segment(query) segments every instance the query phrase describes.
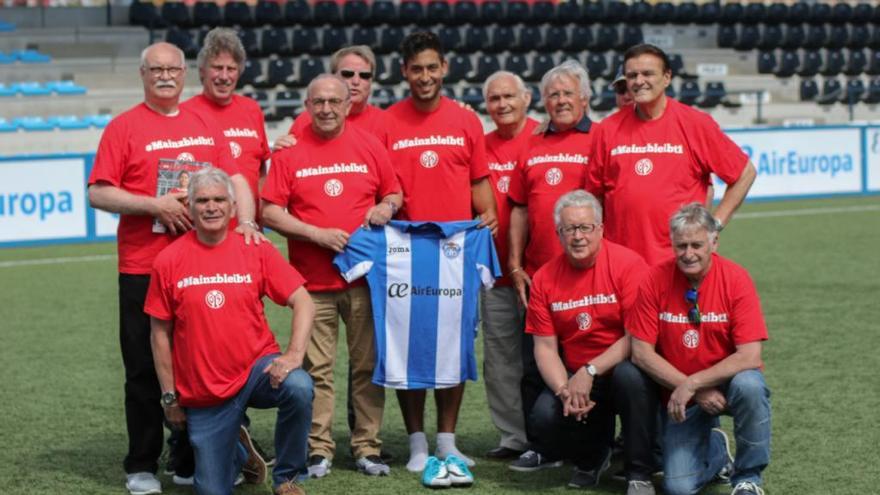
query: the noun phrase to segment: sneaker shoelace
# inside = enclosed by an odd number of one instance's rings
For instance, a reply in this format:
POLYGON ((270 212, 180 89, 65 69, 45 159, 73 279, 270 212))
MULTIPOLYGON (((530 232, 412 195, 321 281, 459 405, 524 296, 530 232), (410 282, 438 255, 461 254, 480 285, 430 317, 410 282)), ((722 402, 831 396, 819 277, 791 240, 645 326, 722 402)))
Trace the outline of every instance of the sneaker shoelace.
POLYGON ((764 495, 763 489, 759 486, 752 482, 742 482, 738 483, 734 489, 733 494, 741 490, 748 490, 753 493, 757 495, 764 495))

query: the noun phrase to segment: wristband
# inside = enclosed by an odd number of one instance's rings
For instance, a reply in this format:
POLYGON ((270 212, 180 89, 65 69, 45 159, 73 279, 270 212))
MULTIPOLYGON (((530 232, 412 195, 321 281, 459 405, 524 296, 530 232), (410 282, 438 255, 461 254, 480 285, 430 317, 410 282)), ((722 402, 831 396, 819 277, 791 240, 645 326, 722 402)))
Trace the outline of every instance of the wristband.
POLYGON ((392 216, 397 214, 396 213, 398 212, 398 208, 396 204, 392 201, 388 200, 382 202, 386 204, 390 207, 390 208, 392 212, 392 216))
POLYGON ((717 232, 721 232, 723 230, 724 226, 721 221, 717 217, 713 217, 715 224, 716 230, 717 232))
POLYGON ((522 267, 518 267, 511 270, 510 270, 508 275, 511 275, 519 271, 522 271, 523 269, 522 267))
POLYGON ((251 220, 247 220, 247 221, 238 222, 242 225, 248 226, 254 229, 255 230, 260 230, 259 226, 255 221, 251 220))

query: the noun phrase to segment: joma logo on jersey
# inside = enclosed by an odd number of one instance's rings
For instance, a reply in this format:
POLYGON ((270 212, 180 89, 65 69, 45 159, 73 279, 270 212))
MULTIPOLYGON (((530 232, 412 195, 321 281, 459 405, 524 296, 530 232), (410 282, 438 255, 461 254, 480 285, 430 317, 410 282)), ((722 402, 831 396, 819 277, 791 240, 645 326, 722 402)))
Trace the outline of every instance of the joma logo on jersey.
POLYGON ((447 242, 442 245, 442 251, 445 257, 449 259, 454 259, 460 254, 461 250, 461 246, 453 242, 447 242))
POLYGON ((410 248, 407 246, 396 246, 392 245, 387 247, 387 255, 391 255, 400 254, 410 253, 410 248))

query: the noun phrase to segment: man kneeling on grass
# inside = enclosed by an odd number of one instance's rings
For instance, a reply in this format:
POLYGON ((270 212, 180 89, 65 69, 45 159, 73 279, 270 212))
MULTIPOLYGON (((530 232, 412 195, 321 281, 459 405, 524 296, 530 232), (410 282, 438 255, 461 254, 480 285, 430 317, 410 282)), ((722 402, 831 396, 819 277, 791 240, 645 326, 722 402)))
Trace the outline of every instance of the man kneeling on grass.
POLYGON ((152 347, 166 418, 174 427, 187 429, 197 459, 193 486, 199 495, 231 494, 239 470, 248 482, 263 483, 268 473, 264 462, 244 465, 254 447, 241 423, 247 407, 265 408, 278 407, 275 437, 277 461, 272 475, 276 495, 295 495, 304 493, 295 482, 306 475, 307 437, 312 416, 313 385, 310 377, 301 367, 314 315, 314 305, 303 285, 305 280, 291 267, 271 243, 246 244, 242 236, 227 229, 235 210, 231 184, 226 173, 210 167, 193 174, 188 187, 189 208, 194 228, 162 251, 155 261, 144 310, 151 315, 152 347), (283 355, 268 326, 263 309, 262 296, 293 309, 290 343, 283 355))
POLYGON ((719 224, 702 204, 693 203, 681 208, 670 220, 671 241, 675 257, 652 267, 640 291, 639 298, 626 323, 633 339, 633 361, 660 385, 667 405, 663 412, 664 492, 671 495, 698 493, 707 483, 729 477, 735 495, 763 495, 762 474, 769 462, 771 427, 770 393, 762 375, 761 345, 768 335, 755 286, 745 269, 717 254, 719 224), (731 458, 727 435, 718 428, 720 414, 732 414, 737 448, 735 461, 731 458))

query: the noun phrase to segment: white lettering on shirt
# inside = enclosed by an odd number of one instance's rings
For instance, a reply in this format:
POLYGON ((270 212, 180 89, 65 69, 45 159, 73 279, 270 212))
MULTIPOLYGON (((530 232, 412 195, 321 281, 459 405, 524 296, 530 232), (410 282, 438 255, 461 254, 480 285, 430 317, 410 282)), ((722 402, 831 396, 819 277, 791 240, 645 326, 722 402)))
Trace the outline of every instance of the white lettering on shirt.
POLYGON ((392 145, 392 150, 395 151, 413 147, 432 146, 436 146, 440 145, 445 146, 465 146, 465 138, 448 135, 444 136, 433 135, 426 138, 401 139, 392 145))
POLYGON ((146 151, 149 152, 167 149, 174 149, 195 146, 214 146, 214 141, 212 137, 198 136, 194 137, 187 137, 177 140, 160 140, 154 141, 146 145, 146 151))
POLYGON ((572 309, 584 307, 601 304, 617 304, 617 299, 616 294, 612 293, 613 294, 602 294, 588 295, 578 299, 571 299, 564 301, 551 302, 550 306, 552 311, 556 312, 565 311, 572 309))
POLYGON ((527 166, 531 166, 544 163, 572 163, 586 165, 590 161, 588 157, 580 154, 562 153, 557 154, 552 154, 540 155, 529 158, 527 162, 527 166))
POLYGON ((369 169, 366 164, 354 163, 336 163, 331 165, 326 166, 306 167, 296 171, 295 176, 299 178, 332 174, 349 173, 354 173, 369 174, 369 169))
POLYGON ((615 156, 627 154, 643 154, 647 153, 664 154, 683 154, 684 152, 683 145, 676 145, 669 143, 648 143, 644 146, 634 145, 621 145, 617 146, 611 150, 611 156, 615 156))
POLYGON ((230 128, 223 131, 224 136, 228 138, 236 137, 240 137, 259 138, 258 132, 252 129, 242 128, 230 128))
POLYGON ((236 273, 230 274, 224 274, 218 273, 210 276, 201 275, 184 277, 177 282, 177 288, 181 289, 185 287, 212 284, 252 284, 252 274, 240 274, 236 273))

